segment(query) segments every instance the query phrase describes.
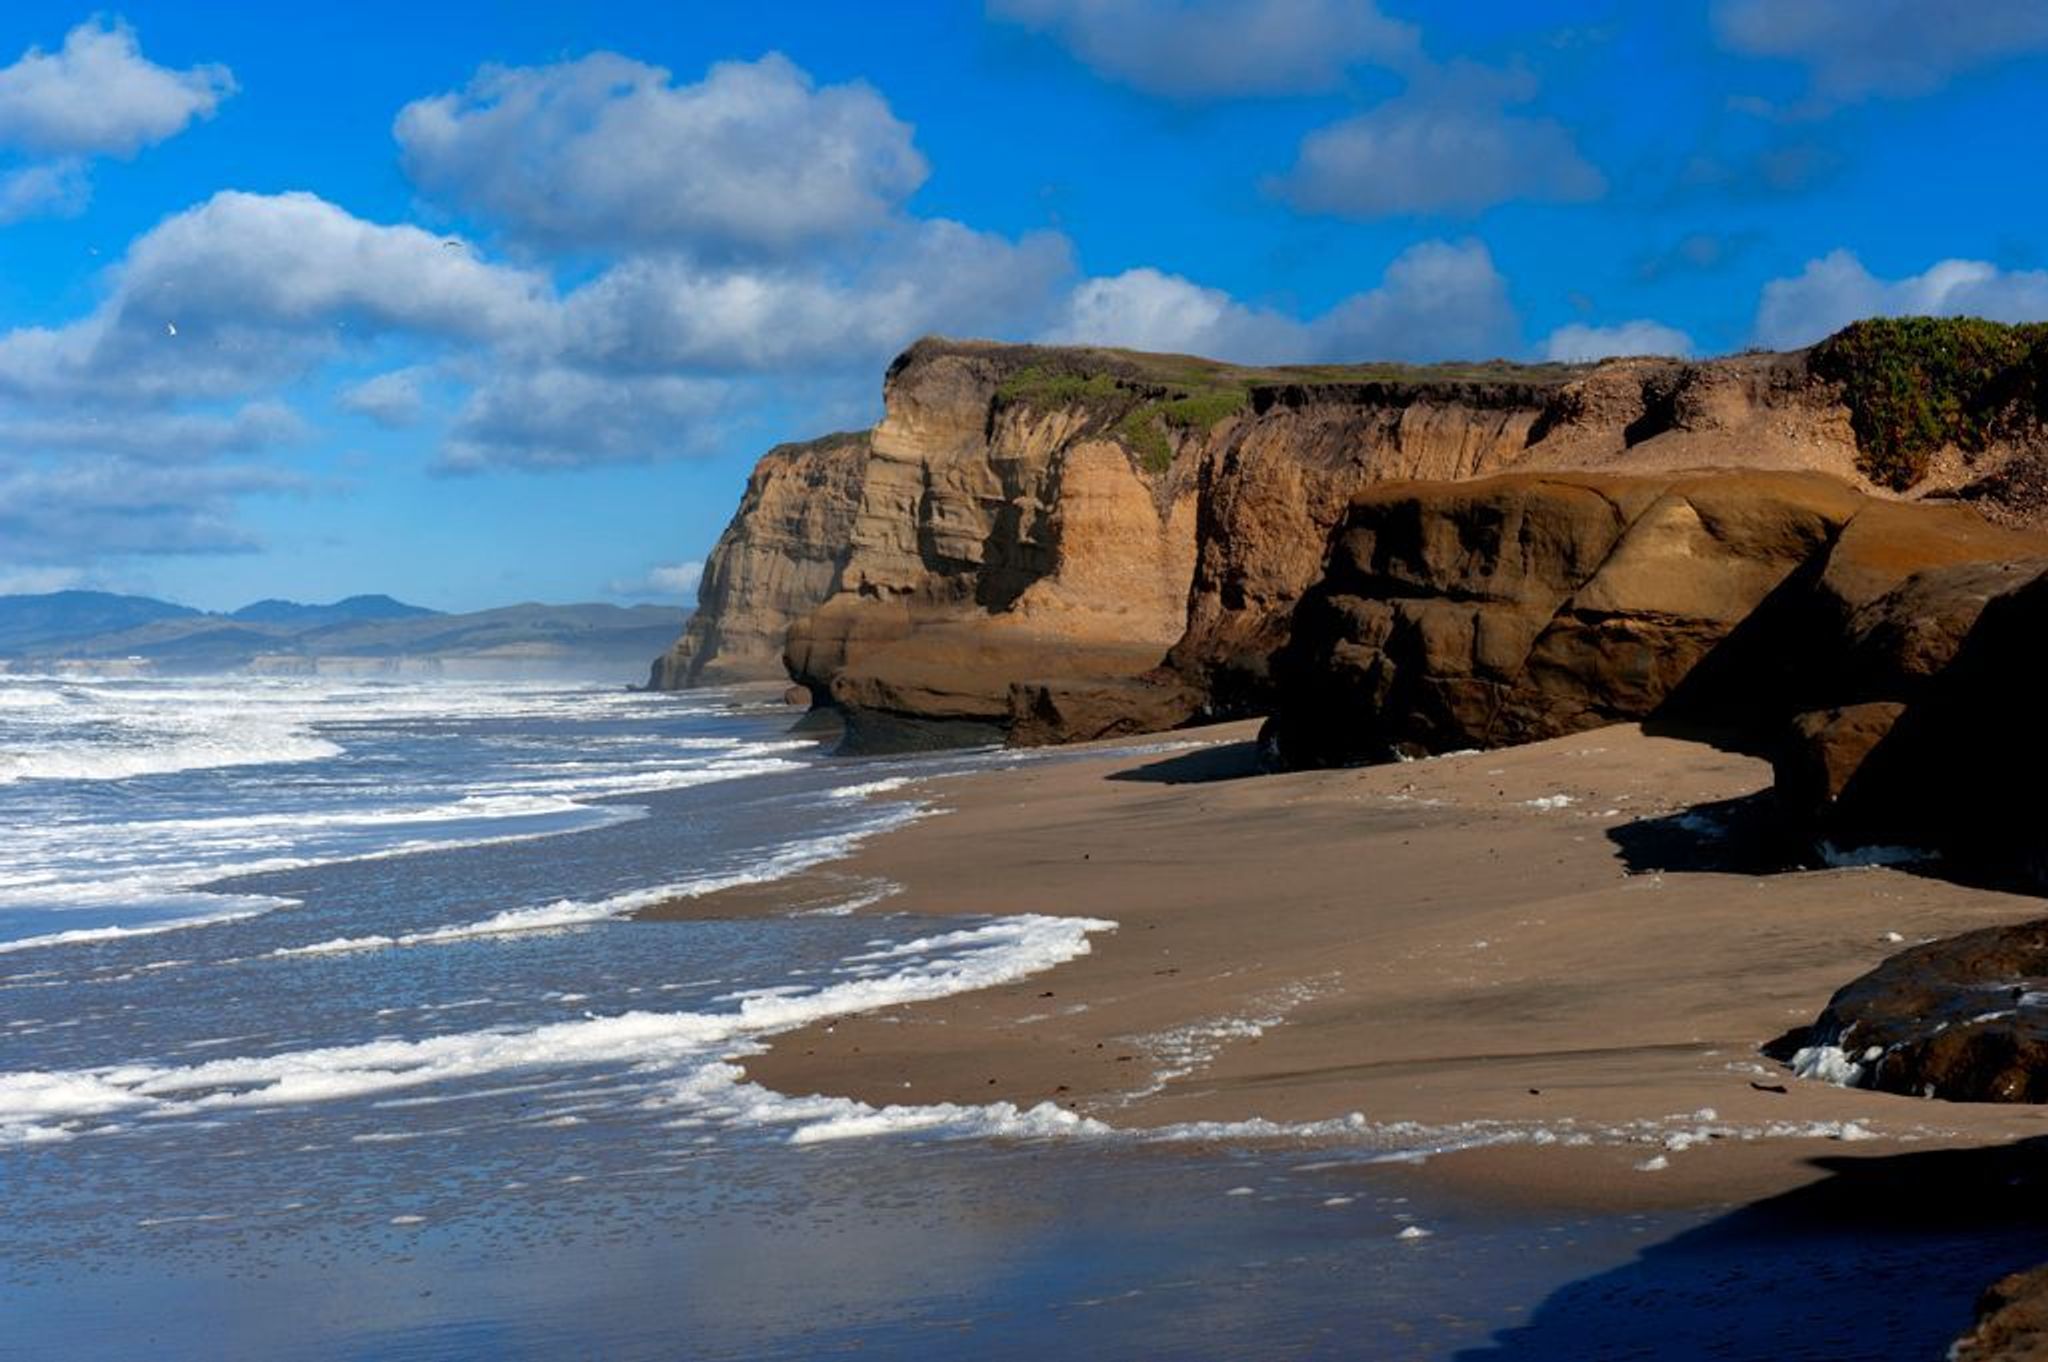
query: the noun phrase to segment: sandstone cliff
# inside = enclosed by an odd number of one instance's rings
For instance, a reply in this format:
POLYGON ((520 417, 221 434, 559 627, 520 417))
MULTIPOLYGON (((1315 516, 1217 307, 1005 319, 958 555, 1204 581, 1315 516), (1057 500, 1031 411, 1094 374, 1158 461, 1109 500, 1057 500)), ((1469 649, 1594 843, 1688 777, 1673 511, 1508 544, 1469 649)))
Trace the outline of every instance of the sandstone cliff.
POLYGON ((752 472, 738 509, 706 561, 697 608, 677 642, 653 664, 649 687, 659 690, 783 677, 783 644, 790 625, 820 604, 832 592, 851 546, 851 531, 868 455, 868 437, 862 432, 779 446, 765 454, 752 472))
POLYGON ((1534 741, 1617 721, 1664 716, 1725 728, 1761 748, 1774 744, 1792 717, 1819 705, 1902 699, 1918 676, 1943 664, 1939 621, 1966 628, 1968 590, 1984 591, 2048 552, 2048 538, 1992 527, 1966 507, 1885 502, 1820 473, 1722 472, 1637 476, 1585 472, 1508 474, 1467 483, 1387 483, 1355 498, 1339 525, 1323 575, 1292 617, 1289 641, 1276 660, 1276 708, 1267 732, 1274 759, 1286 765, 1321 765, 1534 741))
POLYGON ((657 669, 658 685, 765 672, 773 638, 786 628, 788 671, 849 720, 857 737, 1059 741, 1272 710, 1272 661, 1289 639, 1296 604, 1322 572, 1332 532, 1354 497, 1384 480, 1464 480, 1514 469, 1659 474, 1711 466, 1830 473, 1854 490, 1881 497, 1965 496, 1989 517, 2026 525, 2048 516, 2036 371, 2048 372, 2035 331, 1966 321, 1860 323, 1810 351, 1696 362, 1633 358, 1589 366, 1464 365, 1244 368, 1181 356, 934 340, 920 342, 893 364, 866 462, 836 472, 800 524, 795 503, 753 486, 707 577, 705 605, 678 653, 657 669))

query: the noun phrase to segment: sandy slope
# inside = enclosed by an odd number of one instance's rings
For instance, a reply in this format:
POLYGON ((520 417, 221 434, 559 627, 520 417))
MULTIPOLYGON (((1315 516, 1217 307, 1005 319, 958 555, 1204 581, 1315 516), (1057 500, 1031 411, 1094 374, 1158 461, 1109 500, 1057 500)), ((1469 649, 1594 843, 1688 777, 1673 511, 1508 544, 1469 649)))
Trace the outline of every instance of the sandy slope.
POLYGON ((1053 1101, 1123 1126, 1262 1117, 1296 1123, 1362 1113, 1371 1132, 1456 1143, 1480 1134, 1544 1141, 1441 1160, 1445 1174, 1523 1195, 1634 1204, 1750 1198, 1812 1177, 1806 1158, 2039 1134, 2048 1124, 2032 1110, 1955 1107, 1799 1082, 1757 1054, 1759 1043, 1812 1016, 1835 988, 1906 941, 2040 914, 2040 902, 1884 869, 1748 874, 1742 828, 1769 814, 1759 801, 1716 808, 1764 789, 1769 770, 1753 759, 1623 726, 1527 747, 1367 769, 1250 777, 1250 726, 1205 730, 1201 749, 1089 757, 928 784, 916 792, 950 811, 888 836, 813 881, 671 907, 688 915, 777 911, 879 877, 905 887, 871 912, 1076 914, 1116 920, 1089 956, 1018 986, 873 1014, 789 1035, 747 1069, 773 1088, 891 1102, 1053 1101), (1826 1137, 1847 1121, 1879 1138, 1847 1144, 1826 1137), (1396 1122, 1419 1122, 1431 1132, 1383 1132, 1396 1122))

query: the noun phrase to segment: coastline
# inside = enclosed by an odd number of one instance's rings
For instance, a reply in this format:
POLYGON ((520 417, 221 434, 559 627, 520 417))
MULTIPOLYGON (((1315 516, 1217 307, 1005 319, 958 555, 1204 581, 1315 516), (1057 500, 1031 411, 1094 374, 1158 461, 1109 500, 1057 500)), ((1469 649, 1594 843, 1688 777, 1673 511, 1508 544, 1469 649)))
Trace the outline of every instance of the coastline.
POLYGON ((1115 920, 1087 955, 1017 984, 872 1012, 787 1033, 743 1064, 749 1078, 779 1092, 850 1097, 872 1105, 1046 1101, 1122 1129, 1264 1121, 1357 1158, 1392 1149, 1432 1149, 1425 1176, 1489 1197, 1594 1210, 1736 1205, 1787 1192, 1828 1175, 1814 1160, 2002 1144, 2048 1129, 2032 1109, 1935 1103, 1799 1080, 1757 1052, 1762 1043, 1813 1018, 1835 989, 1908 942, 2040 915, 2039 901, 1885 868, 1760 872, 1752 843, 1769 769, 1757 759, 1623 725, 1524 747, 1380 767, 1251 776, 1252 724, 1165 735, 1151 748, 1109 743, 1009 769, 926 781, 870 797, 918 797, 938 811, 797 879, 653 906, 640 917, 733 917, 797 911, 895 888, 859 911, 956 917, 1028 912, 1115 920))

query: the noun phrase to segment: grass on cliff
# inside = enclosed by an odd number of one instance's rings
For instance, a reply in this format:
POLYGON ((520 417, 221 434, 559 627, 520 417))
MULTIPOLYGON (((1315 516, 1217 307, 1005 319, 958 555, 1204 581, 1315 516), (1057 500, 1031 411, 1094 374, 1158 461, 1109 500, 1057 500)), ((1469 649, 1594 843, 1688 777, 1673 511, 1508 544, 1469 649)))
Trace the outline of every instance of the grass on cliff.
POLYGON ((1976 318, 1906 317, 1859 321, 1814 346, 1808 360, 1813 374, 1841 385, 1866 475, 1879 484, 1902 490, 1924 478, 1932 455, 1950 443, 1966 452, 1979 452, 2013 422, 2035 422, 2048 415, 2048 324, 2007 325, 1976 318))
POLYGON ((1174 458, 1172 432, 1206 432, 1248 407, 1250 398, 1249 384, 1235 378, 1225 366, 1202 366, 1198 361, 1170 376, 1183 381, 1161 384, 1151 374, 1080 370, 1055 362, 1029 364, 1008 377, 996 390, 999 401, 1046 410, 1077 406, 1088 410, 1107 434, 1125 446, 1148 472, 1164 473, 1174 458))
POLYGON ((1189 356, 1087 348, 1033 347, 1023 352, 1030 358, 1010 373, 997 388, 997 401, 1047 411, 1078 406, 1086 412, 1092 429, 1123 444, 1143 468, 1155 474, 1170 469, 1178 436, 1205 434, 1251 407, 1255 389, 1285 385, 1410 384, 1492 382, 1561 383, 1585 367, 1559 364, 1522 365, 1499 361, 1465 364, 1419 365, 1385 364, 1347 365, 1241 366, 1189 356))

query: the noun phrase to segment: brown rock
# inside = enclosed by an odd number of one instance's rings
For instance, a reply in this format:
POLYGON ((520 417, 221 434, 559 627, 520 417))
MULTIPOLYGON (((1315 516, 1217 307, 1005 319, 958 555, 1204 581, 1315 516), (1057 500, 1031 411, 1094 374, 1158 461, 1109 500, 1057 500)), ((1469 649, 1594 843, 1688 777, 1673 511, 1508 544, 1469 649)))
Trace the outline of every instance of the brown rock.
POLYGON ((697 607, 676 644, 653 665, 649 688, 661 690, 783 677, 783 642, 791 622, 812 610, 831 593, 849 548, 852 521, 868 455, 865 432, 776 447, 763 457, 751 474, 741 505, 706 561, 697 607))
POLYGON ((1897 701, 1878 701, 1805 713, 1794 717, 1791 734, 1774 761, 1774 787, 1782 805, 1799 811, 1807 818, 1819 818, 1834 803, 1867 756, 1890 731, 1905 706, 1897 701))
POLYGON ((2006 1276, 1985 1290, 1977 1304, 1977 1321, 1974 1328, 1954 1344, 1948 1356, 1955 1362, 2048 1362, 2048 1265, 2006 1276))
POLYGON ((1685 694, 1687 711, 1723 722, 1778 703, 1772 692, 1792 686, 1784 662, 1803 647, 1797 611, 1774 600, 1795 574, 1815 563, 1866 500, 1834 479, 1810 474, 1697 474, 1650 478, 1564 473, 1513 474, 1461 484, 1387 484, 1355 498, 1335 539, 1324 576, 1294 617, 1292 641, 1280 660, 1281 699, 1269 729, 1270 748, 1285 764, 1310 765, 1539 740, 1605 723, 1650 716, 1685 694), (1719 650, 1772 660, 1769 668, 1723 665, 1710 685, 1692 684, 1702 661, 1719 650))
POLYGON ((1877 1090, 1957 1101, 2038 1102, 2048 1096, 2048 952, 2048 920, 1965 933, 1903 950, 1837 992, 1791 1056, 1795 1069, 1877 1090))

